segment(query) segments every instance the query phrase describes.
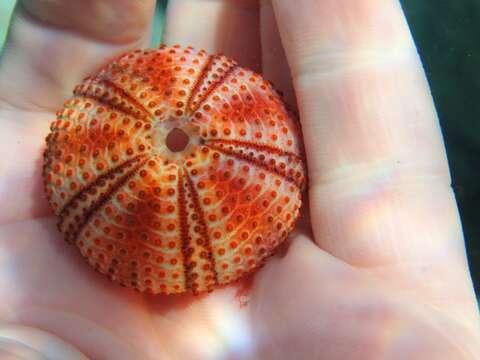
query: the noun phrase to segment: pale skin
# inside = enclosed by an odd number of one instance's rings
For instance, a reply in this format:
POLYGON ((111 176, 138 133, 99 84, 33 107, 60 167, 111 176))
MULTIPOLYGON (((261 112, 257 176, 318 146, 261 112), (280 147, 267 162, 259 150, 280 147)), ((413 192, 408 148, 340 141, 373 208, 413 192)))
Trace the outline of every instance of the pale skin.
POLYGON ((15 14, 7 46, 0 63, 0 204, 0 354, 2 359, 32 358, 40 353, 50 359, 208 359, 480 359, 480 332, 478 310, 467 265, 463 238, 438 121, 424 73, 400 5, 396 0, 326 0, 218 1, 177 0, 169 2, 164 43, 190 45, 212 52, 224 52, 244 65, 260 71, 285 93, 286 100, 299 109, 309 170, 308 202, 299 229, 291 236, 289 248, 262 268, 250 283, 239 283, 203 296, 147 296, 120 287, 88 268, 74 247, 63 242, 44 198, 41 181, 41 155, 50 122, 77 82, 110 59, 129 49, 148 46, 154 2, 150 1, 122 1, 24 0, 15 14), (249 303, 240 307, 239 290, 244 294, 240 300, 249 303))

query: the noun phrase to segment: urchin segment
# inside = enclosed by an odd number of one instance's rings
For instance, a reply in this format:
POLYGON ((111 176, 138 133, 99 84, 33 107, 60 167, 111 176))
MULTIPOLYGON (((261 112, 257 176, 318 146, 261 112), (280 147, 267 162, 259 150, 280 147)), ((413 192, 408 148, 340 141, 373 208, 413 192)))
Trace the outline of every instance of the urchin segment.
POLYGON ((191 290, 195 293, 214 290, 219 285, 227 284, 257 269, 294 228, 301 204, 301 192, 305 185, 305 165, 298 126, 275 91, 261 76, 241 67, 234 61, 222 55, 209 55, 203 50, 163 46, 158 49, 137 50, 126 54, 110 63, 75 88, 74 94, 57 113, 57 119, 52 123, 44 158, 43 178, 49 202, 59 219, 58 227, 68 241, 75 244, 90 264, 116 282, 146 292, 172 294, 191 290))

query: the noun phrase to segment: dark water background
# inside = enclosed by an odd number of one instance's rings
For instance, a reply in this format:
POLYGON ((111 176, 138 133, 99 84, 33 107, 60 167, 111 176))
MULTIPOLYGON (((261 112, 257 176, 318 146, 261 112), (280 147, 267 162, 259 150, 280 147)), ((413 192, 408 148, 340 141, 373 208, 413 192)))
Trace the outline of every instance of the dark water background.
POLYGON ((430 84, 442 127, 453 179, 453 184, 461 215, 471 270, 477 294, 480 296, 480 120, 480 0, 403 0, 402 3, 421 55, 430 84))

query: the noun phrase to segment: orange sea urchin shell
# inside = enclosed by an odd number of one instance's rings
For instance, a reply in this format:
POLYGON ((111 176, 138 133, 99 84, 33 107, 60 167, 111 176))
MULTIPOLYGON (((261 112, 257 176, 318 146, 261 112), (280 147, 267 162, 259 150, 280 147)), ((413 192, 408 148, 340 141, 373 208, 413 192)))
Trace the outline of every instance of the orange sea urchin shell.
POLYGON ((257 74, 240 67, 229 58, 187 48, 163 46, 159 49, 139 50, 127 54, 112 62, 78 86, 51 126, 51 132, 48 136, 43 175, 48 199, 59 220, 58 226, 68 242, 76 244, 91 265, 122 285, 153 293, 180 293, 190 289, 195 293, 213 290, 218 284, 226 284, 257 268, 289 234, 298 216, 305 179, 305 166, 301 154, 301 142, 298 127, 271 86, 257 74))

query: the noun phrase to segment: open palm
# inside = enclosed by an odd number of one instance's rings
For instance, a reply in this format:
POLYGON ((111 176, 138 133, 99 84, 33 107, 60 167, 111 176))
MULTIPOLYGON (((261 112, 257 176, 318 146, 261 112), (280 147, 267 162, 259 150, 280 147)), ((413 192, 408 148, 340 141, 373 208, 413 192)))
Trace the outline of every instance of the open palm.
POLYGON ((285 253, 275 257, 252 279, 200 296, 146 296, 118 286, 87 267, 77 250, 63 242, 44 198, 41 180, 42 152, 48 128, 63 100, 83 77, 123 51, 147 46, 154 3, 150 1, 23 0, 16 11, 7 47, 0 62, 0 204, 0 321, 0 355, 30 358, 74 359, 87 357, 94 359, 435 359, 479 359, 479 318, 465 259, 464 246, 439 128, 421 67, 399 4, 394 0, 310 0, 214 1, 176 0, 169 3, 164 42, 191 45, 213 52, 222 52, 265 74, 300 112, 309 166, 309 209, 285 253))

